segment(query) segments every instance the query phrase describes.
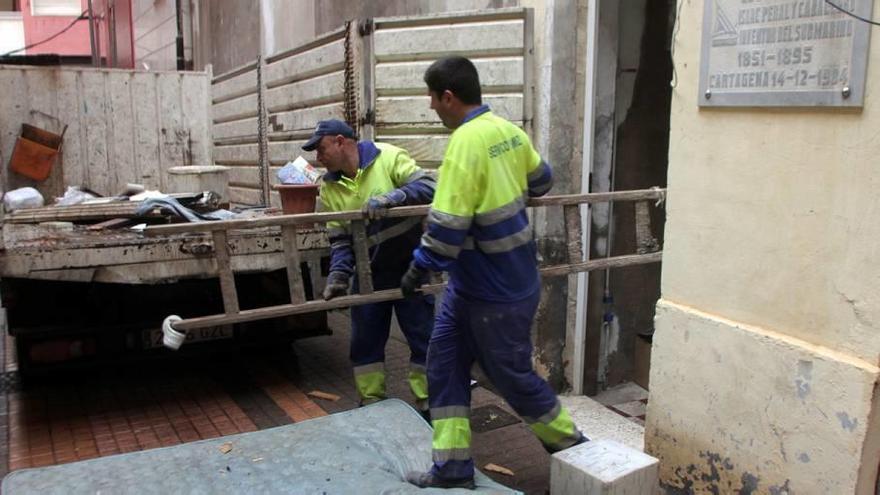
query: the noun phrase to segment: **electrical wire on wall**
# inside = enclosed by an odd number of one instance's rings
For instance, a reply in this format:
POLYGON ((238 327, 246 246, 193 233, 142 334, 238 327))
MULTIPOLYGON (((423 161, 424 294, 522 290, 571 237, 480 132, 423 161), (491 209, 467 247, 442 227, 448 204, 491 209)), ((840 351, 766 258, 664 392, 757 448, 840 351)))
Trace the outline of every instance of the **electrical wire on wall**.
POLYGON ((846 10, 838 5, 834 3, 830 0, 825 0, 825 3, 829 5, 839 11, 862 22, 876 26, 880 26, 880 22, 878 22, 865 18, 846 10))
POLYGON ((50 41, 56 38, 71 29, 79 21, 88 19, 89 10, 84 11, 68 25, 60 31, 43 40, 25 46, 21 48, 4 53, 0 57, 5 57, 21 51, 27 50, 41 45, 50 41))

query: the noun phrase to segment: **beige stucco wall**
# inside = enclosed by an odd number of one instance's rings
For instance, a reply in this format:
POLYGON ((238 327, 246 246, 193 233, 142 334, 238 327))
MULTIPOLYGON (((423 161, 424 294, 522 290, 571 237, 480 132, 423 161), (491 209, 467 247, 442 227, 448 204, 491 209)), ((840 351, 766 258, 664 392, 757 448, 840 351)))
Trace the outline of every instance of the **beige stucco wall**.
POLYGON ((662 299, 658 305, 646 439, 648 451, 660 458, 663 482, 681 488, 727 490, 753 486, 763 493, 788 487, 791 493, 873 493, 880 454, 876 387, 880 357, 880 178, 877 159, 880 148, 880 32, 873 32, 864 108, 860 110, 820 109, 701 109, 697 105, 703 2, 683 1, 674 47, 677 80, 672 102, 666 237, 662 278, 662 299))

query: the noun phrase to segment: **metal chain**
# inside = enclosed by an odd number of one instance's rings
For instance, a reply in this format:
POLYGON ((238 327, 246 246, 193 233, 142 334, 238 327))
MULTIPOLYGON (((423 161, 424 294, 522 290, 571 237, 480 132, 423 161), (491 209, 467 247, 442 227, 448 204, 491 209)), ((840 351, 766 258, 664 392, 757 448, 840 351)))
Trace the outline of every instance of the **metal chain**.
POLYGON ((356 59, 351 39, 352 33, 352 20, 345 23, 344 52, 345 59, 344 68, 344 117, 348 124, 354 129, 358 130, 358 118, 357 113, 358 95, 356 78, 358 73, 355 67, 356 59))
POLYGON ((265 97, 265 89, 263 81, 263 73, 264 61, 262 56, 257 56, 257 84, 258 90, 257 94, 258 102, 258 165, 260 190, 262 206, 270 206, 269 190, 267 178, 267 172, 269 164, 267 124, 267 117, 265 97))

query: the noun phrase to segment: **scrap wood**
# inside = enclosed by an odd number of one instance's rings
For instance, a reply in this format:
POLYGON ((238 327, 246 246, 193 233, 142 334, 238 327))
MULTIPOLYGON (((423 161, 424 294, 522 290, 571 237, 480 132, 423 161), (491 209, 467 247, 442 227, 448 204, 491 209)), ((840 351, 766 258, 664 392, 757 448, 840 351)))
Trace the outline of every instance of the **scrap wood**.
POLYGON ((507 468, 493 463, 489 463, 484 466, 485 470, 502 474, 509 476, 514 476, 515 474, 513 471, 507 468))
POLYGON ((312 391, 307 393, 306 395, 312 397, 332 401, 338 401, 341 397, 335 394, 314 390, 312 391))
POLYGON ((115 218, 108 220, 88 226, 88 230, 93 231, 122 228, 129 226, 137 222, 133 219, 121 218, 115 218))
MULTIPOLYGON (((99 221, 120 218, 135 218, 139 203, 135 202, 117 202, 115 203, 88 205, 60 206, 52 206, 17 210, 6 215, 3 220, 10 223, 38 223, 52 221, 99 221)), ((154 210, 145 216, 152 217, 165 217, 155 208, 154 210)))
POLYGON ((233 447, 231 442, 227 442, 223 444, 218 448, 218 449, 221 453, 226 454, 233 450, 233 447))

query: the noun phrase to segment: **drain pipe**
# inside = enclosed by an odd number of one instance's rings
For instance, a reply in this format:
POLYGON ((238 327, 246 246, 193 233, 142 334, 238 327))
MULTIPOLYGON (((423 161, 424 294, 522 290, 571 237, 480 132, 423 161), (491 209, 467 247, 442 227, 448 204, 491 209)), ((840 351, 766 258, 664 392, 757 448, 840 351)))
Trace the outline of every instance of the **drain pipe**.
POLYGON ((185 70, 184 40, 183 35, 182 5, 180 0, 175 0, 176 20, 176 28, 177 32, 176 39, 176 54, 177 70, 181 71, 185 70))
POLYGON ((88 8, 89 33, 90 37, 90 48, 92 56, 92 65, 95 67, 99 67, 99 58, 100 54, 98 52, 96 34, 97 36, 96 29, 94 12, 92 0, 88 0, 87 6, 88 8))
MULTIPOLYGON (((597 378, 600 390, 605 388, 607 383, 608 365, 608 359, 612 349, 616 350, 620 333, 619 320, 614 310, 614 300, 611 288, 611 268, 606 268, 604 272, 603 303, 603 315, 600 339, 600 351, 597 378)), ((607 229, 606 258, 611 258, 613 249, 615 229, 614 218, 614 202, 609 202, 607 218, 607 229)), ((616 169, 616 131, 612 138, 612 145, 611 168, 609 192, 615 191, 616 169)), ((616 111, 613 115, 614 126, 616 129, 616 111)))
MULTIPOLYGON (((589 193, 593 166, 596 82, 596 64, 598 53, 599 9, 600 1, 588 2, 587 23, 587 44, 585 66, 585 84, 583 145, 580 193, 589 193)), ((588 281, 588 272, 577 273, 574 339, 574 346, 572 359, 573 387, 572 393, 582 395, 584 391, 584 383, 588 281)), ((588 260, 590 249, 590 207, 586 204, 580 204, 582 260, 588 260)))

